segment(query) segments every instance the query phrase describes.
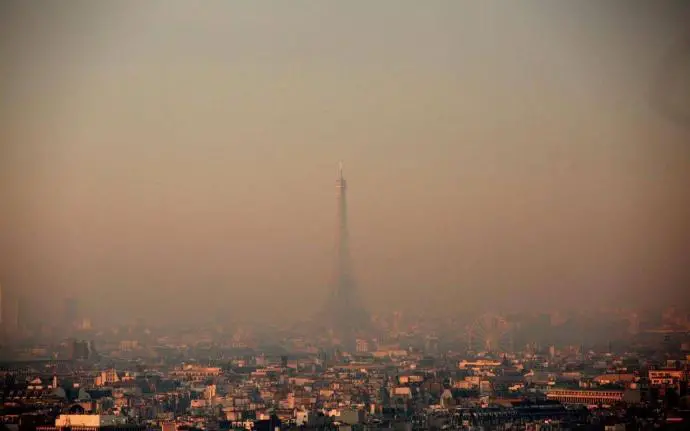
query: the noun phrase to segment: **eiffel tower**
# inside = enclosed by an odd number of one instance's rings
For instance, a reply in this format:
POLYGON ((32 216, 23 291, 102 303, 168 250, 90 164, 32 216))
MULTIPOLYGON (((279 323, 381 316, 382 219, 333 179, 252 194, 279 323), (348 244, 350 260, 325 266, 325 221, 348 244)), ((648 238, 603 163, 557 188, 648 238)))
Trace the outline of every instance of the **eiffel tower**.
POLYGON ((335 252, 335 274, 331 292, 322 315, 325 322, 341 342, 346 346, 354 345, 358 333, 368 328, 370 323, 369 315, 362 303, 357 290, 357 285, 353 274, 350 254, 347 212, 347 183, 343 175, 343 165, 340 161, 336 183, 338 206, 338 221, 335 252))

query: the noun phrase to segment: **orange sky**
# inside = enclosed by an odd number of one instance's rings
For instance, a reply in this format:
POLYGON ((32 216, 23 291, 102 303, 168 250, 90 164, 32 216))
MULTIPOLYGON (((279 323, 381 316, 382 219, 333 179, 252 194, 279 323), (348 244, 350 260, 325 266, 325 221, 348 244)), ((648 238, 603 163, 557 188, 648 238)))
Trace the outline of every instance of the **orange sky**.
POLYGON ((690 280, 690 191, 690 128, 652 110, 649 100, 664 52, 682 36, 690 14, 685 2, 554 2, 530 0, 509 5, 500 1, 203 2, 69 2, 69 6, 26 1, 4 2, 0 14, 0 281, 6 290, 22 291, 35 305, 68 295, 79 296, 92 315, 129 303, 124 318, 145 313, 164 318, 188 306, 192 313, 221 306, 243 313, 320 304, 330 282, 336 208, 334 183, 338 160, 344 159, 349 188, 353 259, 361 292, 372 309, 401 308, 424 302, 441 311, 533 305, 547 306, 629 295, 644 303, 660 293, 681 295, 690 280), (271 303, 263 308, 245 306, 262 301, 271 303))

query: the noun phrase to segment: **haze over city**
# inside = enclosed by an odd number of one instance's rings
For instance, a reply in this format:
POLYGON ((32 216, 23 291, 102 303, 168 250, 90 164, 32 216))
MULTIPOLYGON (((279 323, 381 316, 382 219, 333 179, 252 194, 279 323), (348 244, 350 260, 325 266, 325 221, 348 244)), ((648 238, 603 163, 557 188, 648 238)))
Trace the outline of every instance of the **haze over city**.
POLYGON ((637 306, 684 301, 690 281, 690 107, 688 48, 690 8, 686 2, 594 2, 499 1, 183 2, 10 2, 0 4, 0 281, 4 292, 20 293, 37 314, 49 317, 64 297, 75 297, 94 319, 129 320, 140 316, 156 322, 189 321, 218 312, 240 316, 301 317, 319 310, 333 282, 337 162, 343 159, 348 185, 350 248, 360 296, 372 311, 421 307, 439 314, 472 310, 585 307, 614 300, 637 306), (658 98, 675 97, 675 116, 658 106, 658 98))

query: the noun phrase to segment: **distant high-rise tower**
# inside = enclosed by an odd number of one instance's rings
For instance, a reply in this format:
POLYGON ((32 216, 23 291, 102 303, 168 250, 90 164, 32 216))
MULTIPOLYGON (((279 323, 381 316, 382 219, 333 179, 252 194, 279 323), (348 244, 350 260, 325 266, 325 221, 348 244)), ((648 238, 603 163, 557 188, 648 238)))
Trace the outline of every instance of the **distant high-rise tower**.
POLYGON ((326 316, 332 329, 344 343, 353 343, 357 332, 367 328, 369 324, 369 317, 359 298, 356 283, 353 276, 349 247, 349 239, 347 215, 347 201, 346 197, 347 185, 343 175, 342 161, 339 165, 338 177, 336 184, 338 195, 338 223, 335 254, 336 260, 335 264, 336 274, 326 311, 326 316))
POLYGON ((63 330, 70 332, 74 329, 74 327, 78 320, 78 304, 76 299, 71 297, 64 300, 64 307, 62 313, 62 320, 63 330))

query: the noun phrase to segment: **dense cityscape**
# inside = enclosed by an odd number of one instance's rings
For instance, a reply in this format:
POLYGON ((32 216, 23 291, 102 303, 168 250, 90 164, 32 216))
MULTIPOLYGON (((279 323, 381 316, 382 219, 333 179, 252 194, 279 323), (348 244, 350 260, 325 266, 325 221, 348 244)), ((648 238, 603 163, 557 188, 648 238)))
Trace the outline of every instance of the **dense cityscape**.
POLYGON ((352 350, 320 333, 309 332, 309 326, 273 327, 257 324, 216 325, 175 329, 147 327, 143 321, 112 328, 93 328, 88 318, 76 319, 74 301, 67 301, 65 323, 55 334, 36 329, 5 327, 2 364, 2 419, 7 430, 104 429, 222 430, 231 429, 474 429, 629 429, 687 429, 689 418, 687 387, 690 359, 689 314, 672 309, 646 314, 611 309, 582 314, 547 313, 504 316, 485 314, 468 323, 457 319, 438 319, 402 313, 372 317, 371 333, 360 333, 352 350))

